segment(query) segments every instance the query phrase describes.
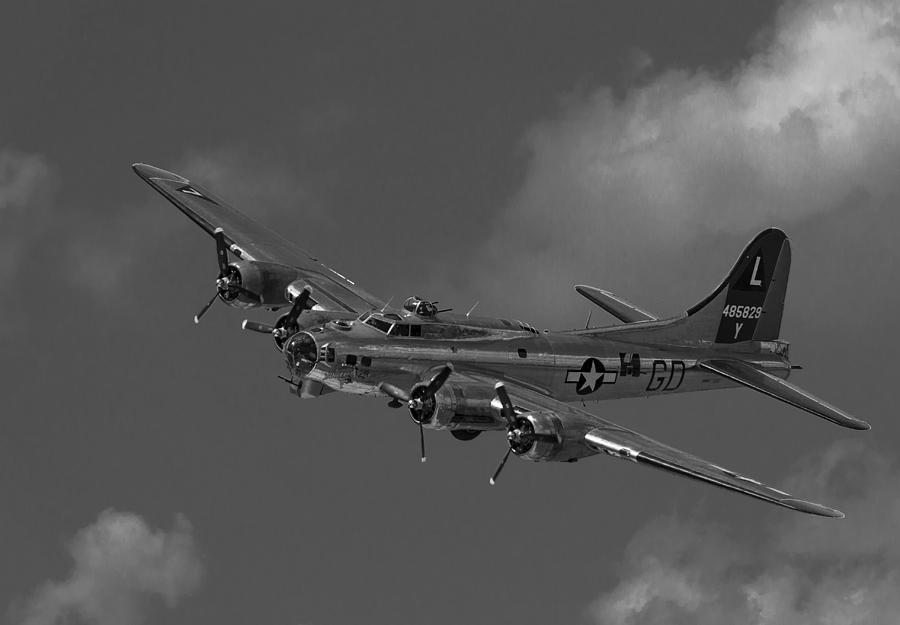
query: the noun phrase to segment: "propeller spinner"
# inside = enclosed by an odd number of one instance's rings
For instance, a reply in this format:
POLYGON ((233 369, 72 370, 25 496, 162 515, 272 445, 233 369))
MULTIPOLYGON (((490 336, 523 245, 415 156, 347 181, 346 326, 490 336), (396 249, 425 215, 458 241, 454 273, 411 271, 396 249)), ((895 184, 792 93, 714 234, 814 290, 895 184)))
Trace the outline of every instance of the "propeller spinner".
POLYGON ((515 410, 504 384, 498 381, 495 385, 495 390, 500 406, 500 413, 507 422, 507 439, 509 448, 489 481, 491 485, 495 484, 511 453, 521 454, 527 452, 534 443, 535 435, 534 429, 530 421, 516 415, 515 410))
POLYGON ((310 287, 305 287, 294 300, 290 311, 279 318, 274 326, 248 320, 243 320, 242 329, 273 335, 278 349, 282 349, 286 339, 300 331, 298 320, 302 311, 310 308, 309 302, 311 293, 310 287))
POLYGON ((405 403, 409 409, 413 420, 419 425, 421 462, 426 462, 423 421, 432 414, 436 394, 447 380, 453 371, 452 365, 448 362, 442 369, 435 374, 426 385, 418 384, 409 392, 387 382, 380 383, 378 387, 381 391, 390 396, 392 400, 389 405, 393 407, 400 407, 405 403))
POLYGON ((208 301, 194 318, 195 324, 199 324, 201 318, 209 309, 216 299, 220 298, 226 301, 234 300, 240 293, 254 300, 259 301, 258 296, 241 285, 240 273, 233 268, 229 266, 227 248, 223 228, 217 228, 213 234, 216 244, 219 273, 216 282, 217 291, 215 295, 208 301))

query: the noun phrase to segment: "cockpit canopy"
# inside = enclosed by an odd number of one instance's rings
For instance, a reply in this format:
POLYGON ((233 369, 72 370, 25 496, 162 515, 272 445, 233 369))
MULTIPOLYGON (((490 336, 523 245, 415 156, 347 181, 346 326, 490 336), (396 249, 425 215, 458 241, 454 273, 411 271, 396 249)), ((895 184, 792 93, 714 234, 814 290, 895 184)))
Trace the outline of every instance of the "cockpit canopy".
POLYGON ((391 328, 396 322, 401 321, 401 317, 393 313, 367 312, 359 316, 360 322, 373 328, 385 334, 389 332, 391 328))
POLYGON ((421 317, 427 318, 431 318, 435 317, 438 311, 435 303, 423 299, 417 296, 413 296, 406 299, 403 305, 403 308, 408 311, 421 317))
POLYGON ((422 337, 422 325, 418 323, 411 323, 405 322, 399 315, 392 313, 385 313, 373 311, 362 314, 358 320, 362 323, 375 329, 384 334, 390 334, 391 336, 422 337))

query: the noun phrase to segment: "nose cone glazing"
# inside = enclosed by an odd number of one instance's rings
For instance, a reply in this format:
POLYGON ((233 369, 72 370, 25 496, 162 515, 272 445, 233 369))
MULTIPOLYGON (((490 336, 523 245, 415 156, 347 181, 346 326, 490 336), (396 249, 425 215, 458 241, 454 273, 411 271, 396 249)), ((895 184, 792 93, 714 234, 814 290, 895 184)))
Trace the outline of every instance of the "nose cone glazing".
POLYGON ((314 339, 309 333, 303 332, 299 332, 289 339, 285 345, 283 350, 289 369, 297 374, 304 375, 311 371, 318 359, 318 350, 314 339))

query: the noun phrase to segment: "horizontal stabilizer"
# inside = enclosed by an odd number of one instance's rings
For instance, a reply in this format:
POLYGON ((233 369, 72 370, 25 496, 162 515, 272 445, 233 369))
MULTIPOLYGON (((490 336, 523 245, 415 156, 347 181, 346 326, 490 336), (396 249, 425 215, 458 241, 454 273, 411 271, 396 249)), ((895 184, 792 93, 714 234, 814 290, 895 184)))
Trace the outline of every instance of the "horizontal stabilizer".
POLYGON ((608 291, 584 285, 575 285, 575 291, 623 322, 630 323, 656 321, 658 317, 639 308, 632 303, 608 291))
POLYGON ((726 359, 714 359, 698 362, 699 366, 748 387, 844 427, 859 430, 870 430, 870 425, 866 422, 853 417, 833 406, 782 379, 763 371, 748 363, 742 361, 726 359))

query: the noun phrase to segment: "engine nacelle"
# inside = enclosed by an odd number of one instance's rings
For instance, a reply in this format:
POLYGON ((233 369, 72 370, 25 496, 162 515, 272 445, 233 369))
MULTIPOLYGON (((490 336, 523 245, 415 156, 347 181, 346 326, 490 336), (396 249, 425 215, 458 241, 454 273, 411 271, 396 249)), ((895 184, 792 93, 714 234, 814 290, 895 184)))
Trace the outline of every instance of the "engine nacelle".
MULTIPOLYGON (((493 396, 487 389, 483 394, 472 394, 471 390, 450 384, 445 384, 435 395, 433 399, 426 399, 421 410, 411 410, 412 419, 435 429, 491 429, 495 423, 494 412, 491 403, 493 396)), ((415 398, 419 391, 424 389, 427 385, 423 383, 415 386, 410 394, 415 398)))
POLYGON ((515 443, 511 442, 514 454, 532 461, 541 462, 549 461, 562 462, 572 461, 597 453, 584 444, 582 429, 567 430, 558 416, 552 413, 528 413, 517 416, 518 430, 525 432, 515 443))
POLYGON ((291 301, 287 297, 287 287, 301 276, 295 268, 275 263, 256 261, 237 261, 229 265, 229 277, 244 290, 248 291, 258 297, 258 301, 254 300, 247 292, 237 291, 234 297, 225 301, 230 305, 240 308, 248 308, 262 306, 272 309, 290 305, 291 301))

